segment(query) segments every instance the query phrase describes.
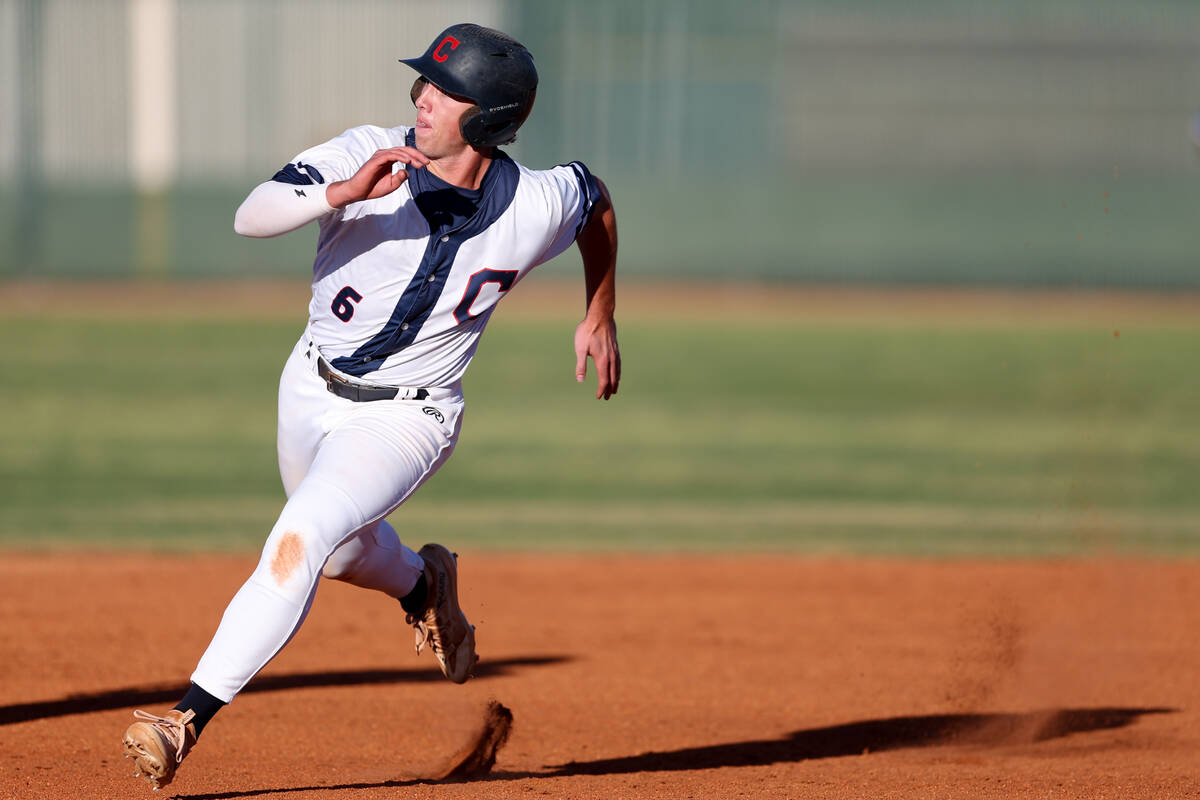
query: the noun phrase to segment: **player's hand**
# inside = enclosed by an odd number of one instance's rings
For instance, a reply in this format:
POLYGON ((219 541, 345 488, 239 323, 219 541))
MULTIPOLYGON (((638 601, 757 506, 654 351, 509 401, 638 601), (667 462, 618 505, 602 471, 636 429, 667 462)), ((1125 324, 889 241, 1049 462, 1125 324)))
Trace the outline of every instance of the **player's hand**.
POLYGON ((574 345, 576 356, 576 382, 583 382, 586 377, 588 356, 592 358, 597 370, 597 387, 596 398, 608 399, 617 392, 621 374, 621 360, 618 346, 615 320, 610 315, 596 320, 587 317, 577 327, 574 339, 574 345))
POLYGON ((330 184, 326 191, 326 202, 335 208, 343 208, 350 203, 382 197, 398 189, 408 178, 408 169, 421 168, 429 164, 429 158, 414 147, 403 146, 378 150, 350 179, 330 184), (407 166, 403 169, 393 172, 393 165, 398 162, 407 166))

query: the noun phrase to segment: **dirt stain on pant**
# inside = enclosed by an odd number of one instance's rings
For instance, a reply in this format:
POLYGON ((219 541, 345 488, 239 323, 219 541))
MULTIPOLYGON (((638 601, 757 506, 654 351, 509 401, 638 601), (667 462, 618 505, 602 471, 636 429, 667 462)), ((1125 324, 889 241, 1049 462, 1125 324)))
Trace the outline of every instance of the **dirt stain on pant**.
POLYGON ((304 556, 304 549, 302 537, 294 531, 288 531, 283 536, 280 541, 270 565, 271 572, 277 584, 282 586, 301 563, 304 556))

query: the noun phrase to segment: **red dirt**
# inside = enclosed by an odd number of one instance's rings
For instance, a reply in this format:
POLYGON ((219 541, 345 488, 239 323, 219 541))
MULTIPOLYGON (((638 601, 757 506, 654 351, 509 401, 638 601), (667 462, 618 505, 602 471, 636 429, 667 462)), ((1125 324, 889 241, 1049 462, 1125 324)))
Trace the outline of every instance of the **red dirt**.
MULTIPOLYGON (((543 556, 467 552, 461 557, 463 604, 477 627, 482 662, 475 679, 460 687, 443 680, 430 655, 416 656, 398 605, 376 594, 325 581, 306 626, 280 656, 210 726, 164 795, 188 798, 496 798, 537 796, 639 798, 1149 798, 1196 796, 1200 785, 1200 563, 1139 561, 979 562, 814 559, 797 557, 543 556), (513 711, 512 735, 488 775, 456 782, 426 782, 470 741, 493 698, 513 711)), ((230 597, 253 567, 256 556, 32 555, 3 552, 0 563, 0 798, 100 798, 153 796, 120 755, 120 738, 134 707, 163 710, 175 701, 230 597)))

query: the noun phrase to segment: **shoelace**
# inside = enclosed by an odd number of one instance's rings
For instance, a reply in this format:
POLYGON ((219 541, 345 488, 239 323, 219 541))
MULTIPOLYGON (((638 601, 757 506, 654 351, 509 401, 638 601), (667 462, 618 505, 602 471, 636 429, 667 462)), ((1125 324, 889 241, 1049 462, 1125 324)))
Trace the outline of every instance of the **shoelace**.
POLYGON ((180 720, 158 716, 139 710, 134 710, 135 719, 150 723, 155 730, 162 734, 175 749, 176 762, 181 761, 184 755, 187 734, 186 725, 194 716, 194 711, 190 710, 184 713, 180 720))
POLYGON ((430 645, 435 655, 441 656, 442 650, 439 637, 435 636, 433 628, 422 618, 410 614, 406 616, 406 623, 413 625, 416 634, 415 639, 416 652, 420 654, 426 644, 430 645))

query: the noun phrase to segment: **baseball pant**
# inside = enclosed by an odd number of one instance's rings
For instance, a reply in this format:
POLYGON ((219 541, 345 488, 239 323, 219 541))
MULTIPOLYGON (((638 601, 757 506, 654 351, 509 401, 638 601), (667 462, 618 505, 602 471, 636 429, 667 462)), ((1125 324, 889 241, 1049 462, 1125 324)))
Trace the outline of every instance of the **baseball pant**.
POLYGON ((265 544, 257 568, 229 603, 215 634, 192 675, 192 681, 222 701, 228 702, 282 649, 303 623, 322 575, 400 598, 413 589, 425 566, 420 556, 402 543, 396 530, 384 520, 449 458, 460 431, 463 406, 461 387, 432 391, 430 399, 353 402, 330 393, 315 371, 316 352, 305 334, 289 356, 280 381, 278 435, 280 472, 288 499, 265 544))

